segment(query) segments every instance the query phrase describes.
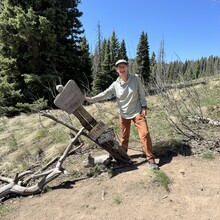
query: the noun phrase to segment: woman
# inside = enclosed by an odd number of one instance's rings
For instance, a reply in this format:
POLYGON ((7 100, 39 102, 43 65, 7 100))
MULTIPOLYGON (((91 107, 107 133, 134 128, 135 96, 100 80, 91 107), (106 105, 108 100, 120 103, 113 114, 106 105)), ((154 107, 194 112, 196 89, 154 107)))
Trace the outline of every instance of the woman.
POLYGON ((104 91, 93 97, 85 97, 86 100, 90 102, 97 102, 115 95, 119 109, 120 114, 119 119, 121 129, 122 133, 121 141, 122 147, 127 153, 128 149, 128 146, 130 134, 131 120, 134 124, 138 131, 140 140, 143 145, 143 148, 145 153, 151 169, 158 169, 158 166, 155 162, 155 157, 152 151, 152 143, 146 119, 147 110, 147 106, 145 97, 145 93, 143 85, 137 74, 133 75, 129 74, 128 69, 128 64, 126 60, 120 59, 115 63, 117 74, 118 72, 119 76, 117 80, 112 83, 109 88, 104 91))

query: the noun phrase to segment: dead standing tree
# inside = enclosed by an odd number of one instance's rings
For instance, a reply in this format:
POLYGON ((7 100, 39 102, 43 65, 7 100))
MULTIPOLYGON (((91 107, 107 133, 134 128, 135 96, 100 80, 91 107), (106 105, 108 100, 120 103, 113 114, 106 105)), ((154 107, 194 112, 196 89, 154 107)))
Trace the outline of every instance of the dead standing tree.
POLYGON ((83 95, 74 81, 70 80, 62 90, 60 94, 56 98, 54 102, 59 107, 66 112, 71 113, 79 120, 83 127, 83 128, 79 130, 75 128, 71 125, 55 117, 47 112, 41 112, 41 115, 49 118, 67 127, 77 133, 76 134, 75 137, 71 139, 69 144, 63 153, 61 157, 55 158, 41 169, 39 171, 35 172, 31 170, 28 170, 22 173, 17 173, 14 178, 8 178, 4 176, 0 176, 0 181, 9 183, 1 188, 0 189, 0 198, 3 198, 11 194, 24 195, 30 195, 39 193, 43 190, 44 186, 59 176, 60 174, 65 172, 65 169, 62 167, 63 163, 68 156, 83 146, 81 145, 77 146, 75 144, 80 142, 78 140, 81 135, 85 136, 107 151, 117 162, 121 163, 130 164, 130 159, 126 152, 120 147, 118 142, 114 139, 114 133, 113 129, 107 127, 104 123, 96 121, 82 106, 84 99, 83 95), (56 167, 46 171, 46 170, 50 165, 55 163, 57 161, 56 167), (73 148, 74 144, 76 146, 77 147, 73 148))

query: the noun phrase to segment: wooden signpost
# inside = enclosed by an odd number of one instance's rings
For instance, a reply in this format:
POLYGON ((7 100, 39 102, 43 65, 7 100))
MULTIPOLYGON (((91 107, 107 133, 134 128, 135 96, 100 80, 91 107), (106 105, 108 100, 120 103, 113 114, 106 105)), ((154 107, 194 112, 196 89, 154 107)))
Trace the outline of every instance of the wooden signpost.
POLYGON ((112 128, 108 128, 108 126, 102 122, 97 122, 86 110, 82 105, 85 100, 85 98, 81 91, 77 85, 74 80, 69 80, 65 86, 62 89, 58 90, 60 92, 54 100, 54 104, 62 110, 68 112, 66 113, 72 114, 78 119, 81 124, 88 132, 89 137, 96 143, 104 149, 109 152, 112 157, 118 162, 125 163, 130 163, 130 159, 126 152, 122 149, 117 140, 115 140, 114 130, 112 128))

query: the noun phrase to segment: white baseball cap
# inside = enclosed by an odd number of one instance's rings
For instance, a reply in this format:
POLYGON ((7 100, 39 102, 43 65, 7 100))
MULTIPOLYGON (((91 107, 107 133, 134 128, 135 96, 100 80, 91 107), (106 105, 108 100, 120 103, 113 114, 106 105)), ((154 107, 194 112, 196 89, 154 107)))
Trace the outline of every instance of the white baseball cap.
POLYGON ((120 59, 116 62, 115 66, 117 67, 119 64, 123 63, 127 65, 128 64, 126 60, 122 59, 120 59))

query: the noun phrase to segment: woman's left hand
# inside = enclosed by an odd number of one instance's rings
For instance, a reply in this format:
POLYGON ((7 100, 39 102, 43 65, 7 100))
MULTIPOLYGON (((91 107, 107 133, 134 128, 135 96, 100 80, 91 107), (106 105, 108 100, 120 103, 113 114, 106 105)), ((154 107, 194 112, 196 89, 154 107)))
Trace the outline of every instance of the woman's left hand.
POLYGON ((140 114, 144 117, 146 117, 147 113, 147 110, 143 109, 142 109, 140 114))

